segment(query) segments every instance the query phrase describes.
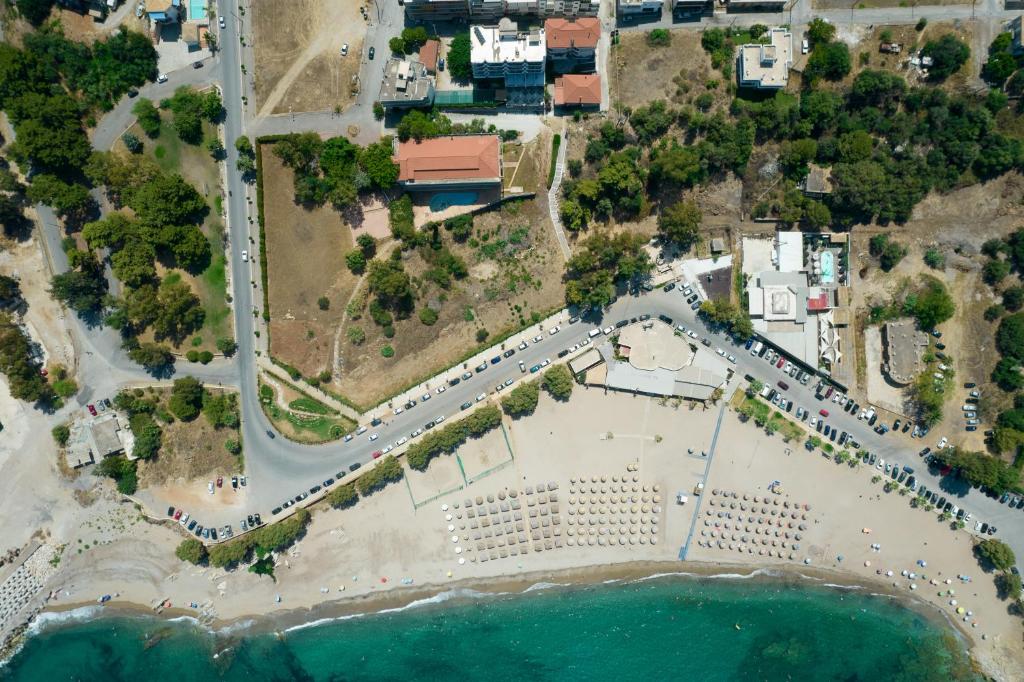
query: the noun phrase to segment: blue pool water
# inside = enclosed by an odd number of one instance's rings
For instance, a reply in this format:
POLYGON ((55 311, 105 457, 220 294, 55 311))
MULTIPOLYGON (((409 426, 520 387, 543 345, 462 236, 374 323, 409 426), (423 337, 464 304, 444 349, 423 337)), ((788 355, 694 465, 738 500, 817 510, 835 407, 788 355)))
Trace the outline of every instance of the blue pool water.
POLYGON ((471 205, 477 203, 477 192, 447 192, 445 193, 438 193, 433 196, 430 201, 430 206, 431 210, 436 212, 444 210, 452 206, 460 206, 471 205))
POLYGON ((188 13, 188 18, 191 20, 202 20, 207 18, 207 6, 205 0, 189 0, 188 13))
POLYGON ((835 257, 832 251, 824 251, 821 256, 821 265, 822 281, 826 283, 831 283, 835 281, 835 265, 834 263, 835 257))

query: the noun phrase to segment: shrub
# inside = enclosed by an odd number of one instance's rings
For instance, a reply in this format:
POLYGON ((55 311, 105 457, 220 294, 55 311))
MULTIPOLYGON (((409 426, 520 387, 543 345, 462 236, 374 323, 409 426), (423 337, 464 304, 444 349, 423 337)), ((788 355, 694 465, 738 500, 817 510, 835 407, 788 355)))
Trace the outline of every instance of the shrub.
POLYGON ((329 309, 330 305, 330 300, 325 296, 321 296, 317 302, 319 309, 325 311, 329 309))
POLYGON ((551 367, 544 373, 542 382, 545 390, 555 399, 563 401, 568 400, 573 390, 574 380, 571 372, 567 366, 559 364, 551 367))
POLYGON ((1007 571, 1016 563, 1014 552, 1006 543, 996 539, 985 539, 978 544, 976 549, 980 557, 984 559, 998 570, 1007 571))
POLYGON ((425 307, 420 309, 419 314, 419 319, 424 325, 431 326, 437 322, 438 318, 438 313, 430 307, 425 307))
POLYGON ((390 358, 395 355, 395 351, 390 345, 386 345, 381 348, 380 352, 382 356, 386 358, 390 358))
POLYGON ((199 362, 204 365, 208 364, 210 362, 214 359, 214 354, 210 351, 202 351, 199 355, 199 362))
POLYGON ((475 336, 477 343, 483 343, 489 337, 489 332, 485 329, 482 328, 477 330, 475 336))
POLYGON ((535 380, 522 383, 502 398, 501 403, 502 408, 506 414, 513 417, 517 417, 532 414, 537 407, 539 396, 539 384, 535 380))
POLYGON ((174 381, 171 396, 168 402, 168 407, 175 416, 183 421, 190 421, 198 415, 203 403, 204 389, 201 383, 193 377, 184 377, 174 381))
POLYGON ((202 542, 195 538, 187 538, 180 543, 175 551, 175 555, 181 560, 196 565, 203 563, 207 558, 207 551, 202 542))
POLYGON ((69 427, 65 424, 59 424, 53 428, 51 432, 54 439, 58 446, 62 447, 66 446, 70 436, 69 427))
POLYGON ((366 337, 365 331, 361 327, 353 326, 348 328, 346 333, 349 340, 353 345, 360 345, 365 341, 366 337))
POLYGON ((398 460, 392 455, 388 455, 381 459, 377 460, 376 465, 357 479, 356 486, 361 495, 366 496, 384 487, 390 482, 400 481, 404 474, 404 470, 398 460))
POLYGON ((358 495, 355 482, 340 485, 329 492, 326 497, 327 502, 334 508, 347 508, 352 506, 358 501, 358 495))
POLYGON ((647 36, 647 42, 649 46, 656 47, 665 47, 671 45, 671 33, 666 29, 652 29, 647 36))

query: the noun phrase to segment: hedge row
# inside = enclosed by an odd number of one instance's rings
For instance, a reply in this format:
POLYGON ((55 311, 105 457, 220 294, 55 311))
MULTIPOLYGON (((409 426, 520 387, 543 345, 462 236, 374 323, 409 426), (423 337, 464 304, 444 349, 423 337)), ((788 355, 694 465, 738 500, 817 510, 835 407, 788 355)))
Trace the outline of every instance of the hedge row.
POLYGON ((501 421, 501 410, 495 405, 487 405, 463 419, 449 424, 441 429, 429 432, 419 441, 410 446, 406 452, 406 457, 410 467, 422 471, 426 469, 433 458, 443 453, 450 453, 471 437, 478 437, 500 425, 501 421))

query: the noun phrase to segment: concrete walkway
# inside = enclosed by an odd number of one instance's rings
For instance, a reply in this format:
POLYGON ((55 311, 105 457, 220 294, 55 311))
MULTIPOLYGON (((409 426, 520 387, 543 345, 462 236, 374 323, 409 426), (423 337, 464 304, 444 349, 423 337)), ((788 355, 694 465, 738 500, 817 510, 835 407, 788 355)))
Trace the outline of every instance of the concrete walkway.
POLYGON ((567 262, 571 256, 571 251, 559 216, 560 200, 560 188, 565 169, 568 131, 563 125, 561 144, 558 151, 554 179, 548 193, 549 214, 564 258, 567 262))

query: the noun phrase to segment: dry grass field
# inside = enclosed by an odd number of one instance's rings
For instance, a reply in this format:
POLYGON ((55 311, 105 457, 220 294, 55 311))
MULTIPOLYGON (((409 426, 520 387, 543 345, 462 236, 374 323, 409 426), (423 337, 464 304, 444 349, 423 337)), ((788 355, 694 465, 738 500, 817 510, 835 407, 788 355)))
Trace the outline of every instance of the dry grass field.
MULTIPOLYGON (((241 471, 241 460, 227 451, 224 444, 229 439, 239 440, 238 430, 224 427, 217 429, 211 426, 205 415, 201 414, 189 422, 174 421, 171 425, 158 421, 163 433, 161 450, 154 459, 140 462, 138 470, 140 488, 165 484, 180 480, 189 481, 206 476, 227 475, 241 471)), ((156 391, 161 398, 161 406, 166 408, 166 400, 170 394, 169 388, 156 391)))
POLYGON ((293 112, 316 111, 344 108, 352 99, 352 78, 358 71, 367 24, 359 12, 360 3, 355 0, 262 0, 252 5, 256 67, 254 72, 258 111, 261 116, 293 112), (348 56, 342 57, 339 52, 343 44, 349 44, 348 56))
POLYGON ((710 58, 701 46, 699 30, 672 30, 670 46, 653 48, 646 43, 646 33, 623 33, 621 43, 613 49, 610 58, 610 69, 612 76, 610 87, 612 106, 619 109, 640 106, 661 98, 673 107, 691 102, 699 95, 709 91, 714 97, 714 106, 727 105, 731 98, 720 73, 712 68, 710 58), (715 88, 707 87, 716 82, 715 88))
POLYGON ((352 231, 337 211, 330 207, 307 209, 295 203, 291 171, 284 166, 266 145, 262 151, 264 174, 264 205, 270 312, 271 347, 273 355, 297 368, 306 376, 313 376, 330 367, 335 331, 358 279, 344 265, 344 254, 354 246, 352 231), (318 299, 324 295, 331 301, 328 310, 320 310, 318 299))

